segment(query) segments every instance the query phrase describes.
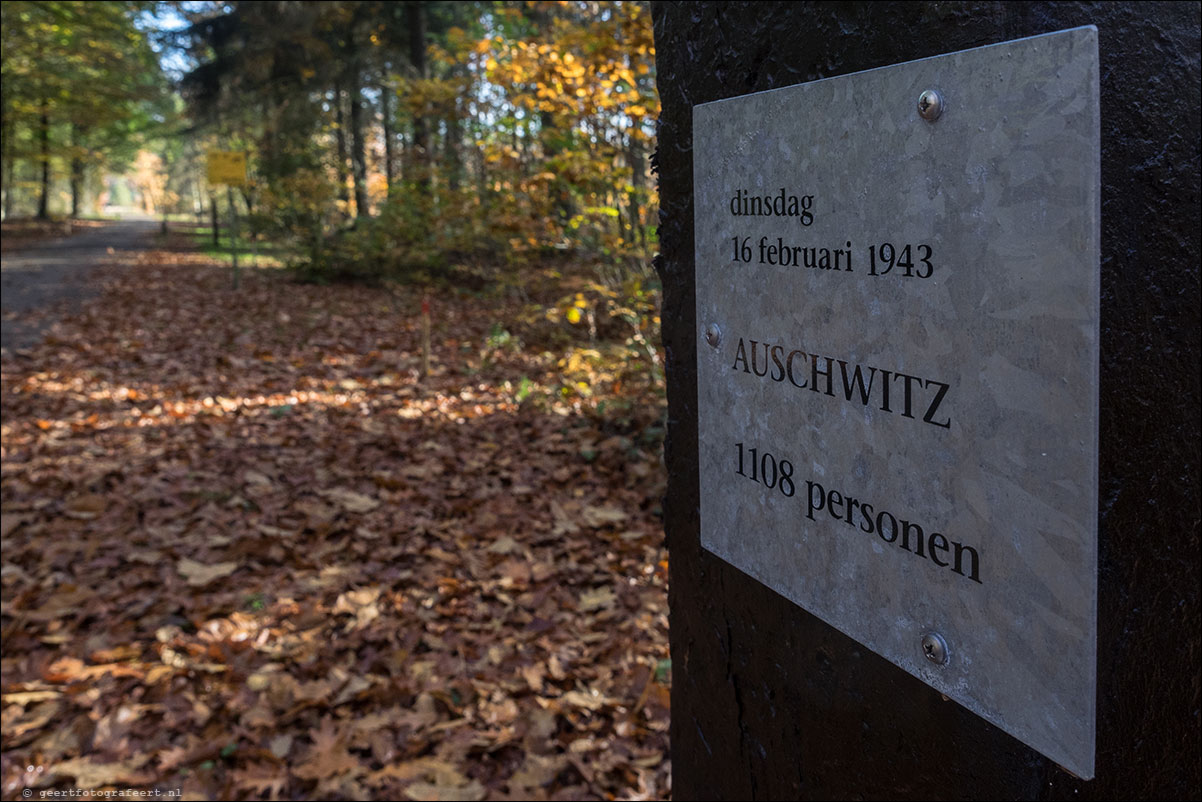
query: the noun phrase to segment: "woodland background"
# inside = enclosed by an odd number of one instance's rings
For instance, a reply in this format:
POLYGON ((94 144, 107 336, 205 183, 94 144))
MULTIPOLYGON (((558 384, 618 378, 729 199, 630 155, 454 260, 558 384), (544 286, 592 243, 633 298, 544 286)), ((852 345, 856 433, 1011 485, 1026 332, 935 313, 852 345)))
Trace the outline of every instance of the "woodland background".
POLYGON ((195 798, 662 798, 668 796, 666 557, 660 523, 664 413, 655 254, 654 122, 659 111, 649 10, 642 2, 4 2, 2 199, 5 255, 119 216, 157 221, 144 248, 110 257, 92 273, 98 296, 79 307, 26 313, 47 328, 37 346, 3 350, 3 713, 0 791, 157 788, 195 798), (207 152, 246 151, 251 175, 243 187, 210 186, 204 175, 207 152), (241 253, 241 276, 228 266, 233 249, 241 253))

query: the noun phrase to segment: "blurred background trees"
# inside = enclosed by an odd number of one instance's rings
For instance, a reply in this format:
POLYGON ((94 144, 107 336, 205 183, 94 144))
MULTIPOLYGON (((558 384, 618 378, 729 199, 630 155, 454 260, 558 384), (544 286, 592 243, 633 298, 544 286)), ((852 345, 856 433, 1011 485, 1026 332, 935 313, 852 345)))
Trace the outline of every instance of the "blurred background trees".
POLYGON ((446 279, 462 287, 507 286, 526 294, 530 265, 566 267, 590 280, 560 311, 563 320, 587 319, 591 337, 597 308, 638 295, 653 280, 648 263, 655 249, 656 195, 650 163, 658 107, 650 15, 645 2, 382 2, 378 0, 228 2, 12 1, 0 4, 3 17, 2 211, 5 217, 73 217, 120 213, 195 216, 215 223, 235 208, 253 238, 308 280, 400 281, 446 279), (213 149, 246 151, 251 169, 248 185, 230 194, 205 182, 205 154, 213 149))
POLYGON ((189 24, 180 34, 192 63, 181 84, 201 146, 248 151, 254 179, 241 198, 257 233, 294 248, 297 267, 312 278, 384 279, 458 271, 482 275, 535 258, 563 256, 595 267, 606 280, 644 272, 654 246, 655 196, 648 165, 658 107, 649 11, 641 2, 369 2, 243 2, 179 5, 189 24))
POLYGON ((10 0, 0 4, 0 28, 3 37, 0 64, 3 82, 0 161, 5 219, 19 213, 38 216, 95 214, 106 191, 104 176, 132 168, 148 132, 163 124, 175 106, 145 26, 140 23, 156 4, 143 2, 70 2, 10 0))
POLYGON ((2 192, 6 233, 28 218, 147 215, 191 221, 198 247, 254 251, 252 264, 285 265, 304 281, 438 285, 460 292, 499 292, 518 301, 523 311, 495 324, 495 340, 546 350, 583 341, 586 354, 563 364, 582 388, 613 345, 622 362, 640 366, 651 386, 661 381, 657 280, 651 269, 658 213, 651 159, 658 108, 651 18, 646 2, 514 0, 384 2, 380 0, 263 1, 11 0, 0 4, 3 22, 2 192), (206 155, 215 150, 246 152, 250 180, 238 189, 212 186, 206 180, 206 155))

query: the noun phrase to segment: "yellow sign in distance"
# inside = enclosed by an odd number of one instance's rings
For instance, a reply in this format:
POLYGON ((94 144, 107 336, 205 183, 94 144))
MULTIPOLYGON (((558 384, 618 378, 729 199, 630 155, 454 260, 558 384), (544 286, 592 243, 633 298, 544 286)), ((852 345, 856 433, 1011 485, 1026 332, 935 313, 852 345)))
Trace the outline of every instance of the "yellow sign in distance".
POLYGON ((235 186, 244 186, 246 182, 246 153, 239 151, 209 151, 207 155, 207 174, 208 182, 214 185, 223 184, 235 186))

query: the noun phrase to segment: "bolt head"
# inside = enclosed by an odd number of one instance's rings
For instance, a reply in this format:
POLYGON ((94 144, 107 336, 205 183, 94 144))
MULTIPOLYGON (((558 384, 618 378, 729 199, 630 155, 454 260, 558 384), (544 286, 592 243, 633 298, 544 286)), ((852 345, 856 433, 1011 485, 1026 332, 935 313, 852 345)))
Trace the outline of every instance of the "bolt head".
POLYGON ((943 109, 943 100, 941 95, 937 90, 931 89, 927 89, 920 95, 917 105, 918 112, 921 117, 929 122, 933 122, 941 116, 943 109))
POLYGON ((939 666, 946 666, 949 660, 949 651, 946 642, 940 634, 934 632, 924 634, 921 641, 921 646, 924 656, 932 663, 939 666))
POLYGON ((721 341, 721 331, 717 324, 710 324, 707 328, 705 335, 706 340, 711 347, 718 347, 721 341))

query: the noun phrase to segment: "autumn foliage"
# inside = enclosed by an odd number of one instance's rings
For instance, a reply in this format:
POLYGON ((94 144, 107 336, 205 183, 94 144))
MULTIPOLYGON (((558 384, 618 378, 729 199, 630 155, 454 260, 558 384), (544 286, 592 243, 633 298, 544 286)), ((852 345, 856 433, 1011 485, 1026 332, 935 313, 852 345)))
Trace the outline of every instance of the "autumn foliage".
POLYGON ((3 218, 95 215, 108 193, 105 176, 132 167, 147 134, 159 127, 169 113, 171 96, 148 37, 136 24, 137 17, 153 4, 146 2, 73 2, 69 0, 6 0, 0 4, 0 34, 4 51, 0 61, 3 90, 0 100, 0 182, 3 218))
POLYGON ((422 3, 233 3, 226 14, 198 18, 190 31, 198 65, 183 81, 203 146, 246 150, 252 166, 251 184, 238 197, 258 235, 293 248, 292 264, 310 279, 402 280, 483 272, 493 277, 563 255, 596 271, 600 281, 646 275, 654 249, 656 200, 649 164, 658 105, 654 84, 654 50, 648 9, 643 4, 618 2, 422 3))
POLYGON ((114 258, 91 275, 103 292, 78 310, 35 309, 22 323, 56 322, 35 348, 3 351, 0 405, 3 415, 2 698, 0 796, 16 799, 72 789, 178 791, 186 798, 649 799, 669 796, 666 559, 660 517, 664 409, 657 284, 650 269, 657 213, 651 159, 657 104, 649 9, 637 2, 5 2, 3 173, 6 254, 68 231, 61 223, 13 226, 12 213, 54 215, 137 207, 162 219, 155 247, 114 258), (245 151, 250 169, 245 185, 212 186, 203 168, 211 150, 245 151), (225 253, 237 247, 243 273, 231 275, 225 253))
POLYGON ((554 297, 576 295, 550 272, 528 282, 529 299, 447 290, 432 298, 432 375, 419 376, 420 291, 295 283, 282 271, 254 271, 234 293, 226 268, 197 252, 181 252, 176 245, 103 269, 104 293, 30 352, 5 353, 3 365, 3 796, 16 799, 24 788, 178 788, 195 798, 660 798, 667 794, 666 562, 659 517, 661 410, 658 355, 600 329, 592 344, 564 317, 545 315, 554 297))

